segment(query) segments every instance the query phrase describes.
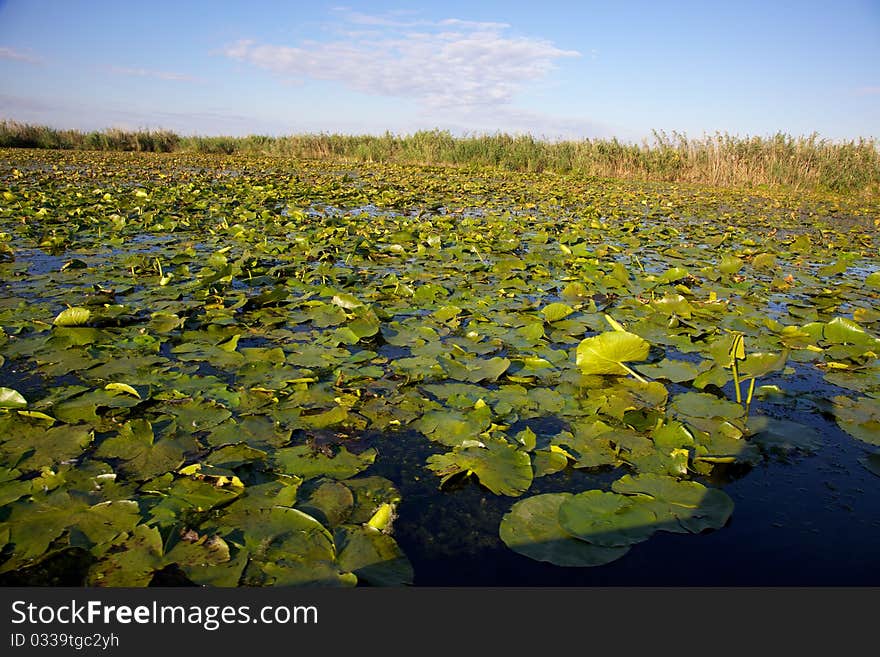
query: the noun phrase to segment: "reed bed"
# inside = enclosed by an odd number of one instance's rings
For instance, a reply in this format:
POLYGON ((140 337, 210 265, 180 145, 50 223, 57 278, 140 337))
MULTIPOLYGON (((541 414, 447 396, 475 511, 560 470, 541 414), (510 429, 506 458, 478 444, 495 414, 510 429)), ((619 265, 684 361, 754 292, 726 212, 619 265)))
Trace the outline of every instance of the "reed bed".
POLYGON ((768 137, 738 136, 721 133, 694 138, 675 132, 654 131, 653 138, 636 144, 615 139, 590 139, 558 141, 502 133, 455 136, 443 130, 421 131, 406 135, 352 135, 323 133, 282 136, 181 136, 167 130, 126 131, 117 129, 88 132, 58 129, 6 120, 0 122, 0 147, 234 154, 257 154, 299 158, 448 165, 494 166, 514 171, 572 173, 605 178, 697 183, 731 187, 776 186, 875 197, 880 195, 880 142, 875 138, 835 141, 813 135, 795 137, 781 132, 768 137))

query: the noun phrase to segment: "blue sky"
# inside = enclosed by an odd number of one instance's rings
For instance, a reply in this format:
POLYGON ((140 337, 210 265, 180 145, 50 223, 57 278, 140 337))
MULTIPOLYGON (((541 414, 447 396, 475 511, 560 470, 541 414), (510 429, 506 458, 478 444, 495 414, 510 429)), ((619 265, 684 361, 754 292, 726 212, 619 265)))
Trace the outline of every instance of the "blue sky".
POLYGON ((656 130, 696 137, 721 132, 738 135, 812 134, 831 139, 880 138, 880 1, 819 2, 553 2, 330 2, 200 1, 145 2, 54 0, 0 0, 0 118, 78 129, 127 128, 169 128, 183 134, 281 134, 321 132, 408 134, 421 129, 445 128, 457 134, 494 132, 527 133, 546 138, 611 137, 639 142, 656 130))

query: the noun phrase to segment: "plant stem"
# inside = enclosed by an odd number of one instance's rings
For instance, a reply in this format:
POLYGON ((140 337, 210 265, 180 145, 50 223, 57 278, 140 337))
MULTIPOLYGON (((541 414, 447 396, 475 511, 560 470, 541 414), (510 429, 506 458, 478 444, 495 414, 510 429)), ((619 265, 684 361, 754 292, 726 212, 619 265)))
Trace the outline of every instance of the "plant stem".
POLYGON ((636 378, 639 381, 643 383, 650 383, 635 371, 622 362, 620 365, 636 378))
POLYGON ((738 404, 742 402, 740 387, 740 382, 739 378, 737 364, 735 359, 731 365, 735 386, 736 401, 738 404))

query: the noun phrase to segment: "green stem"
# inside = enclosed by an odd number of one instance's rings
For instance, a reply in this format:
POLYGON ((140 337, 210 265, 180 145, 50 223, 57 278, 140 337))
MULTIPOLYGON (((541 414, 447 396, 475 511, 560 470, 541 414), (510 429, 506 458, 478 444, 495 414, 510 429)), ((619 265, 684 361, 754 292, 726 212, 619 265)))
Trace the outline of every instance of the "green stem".
POLYGON ((639 381, 643 383, 648 383, 648 381, 641 376, 636 372, 625 364, 620 362, 620 365, 636 378, 639 381))
POLYGON ((748 418, 749 414, 750 405, 752 400, 753 393, 754 391, 756 378, 752 378, 750 382, 745 408, 746 412, 746 418, 748 418))
POLYGON ((742 401, 740 387, 740 382, 739 378, 737 364, 735 359, 731 365, 735 386, 736 402, 741 405, 742 401))

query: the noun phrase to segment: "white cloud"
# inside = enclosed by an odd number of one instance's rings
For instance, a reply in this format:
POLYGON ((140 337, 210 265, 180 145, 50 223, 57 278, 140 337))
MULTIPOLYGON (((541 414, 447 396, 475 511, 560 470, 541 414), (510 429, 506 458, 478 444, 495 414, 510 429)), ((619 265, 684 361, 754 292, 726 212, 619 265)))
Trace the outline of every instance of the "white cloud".
POLYGON ((554 68, 558 60, 581 56, 578 51, 561 49, 546 39, 506 34, 511 27, 504 23, 467 21, 453 18, 435 22, 414 19, 406 15, 369 16, 339 9, 346 24, 371 27, 370 31, 348 31, 345 38, 323 42, 309 41, 294 45, 278 45, 241 40, 225 48, 224 55, 296 80, 313 79, 338 82, 353 90, 370 94, 415 100, 423 109, 435 112, 439 110, 467 114, 478 108, 499 108, 512 106, 516 95, 530 84, 544 79, 554 68))
POLYGON ((193 82, 197 79, 188 75, 172 72, 151 70, 140 68, 134 68, 113 66, 109 68, 111 73, 128 76, 141 77, 146 77, 169 81, 193 82))
POLYGON ((0 59, 2 59, 14 61, 31 64, 41 64, 42 60, 32 55, 9 47, 0 46, 0 59))

